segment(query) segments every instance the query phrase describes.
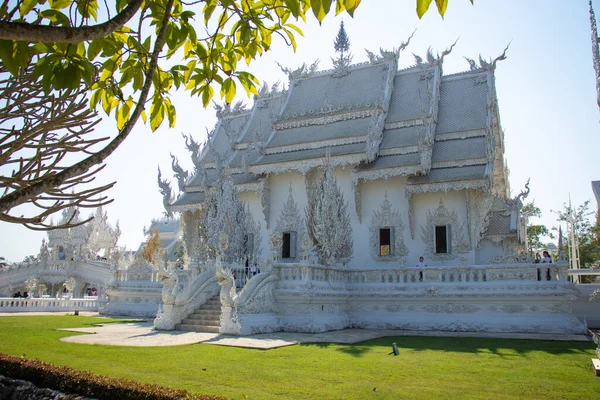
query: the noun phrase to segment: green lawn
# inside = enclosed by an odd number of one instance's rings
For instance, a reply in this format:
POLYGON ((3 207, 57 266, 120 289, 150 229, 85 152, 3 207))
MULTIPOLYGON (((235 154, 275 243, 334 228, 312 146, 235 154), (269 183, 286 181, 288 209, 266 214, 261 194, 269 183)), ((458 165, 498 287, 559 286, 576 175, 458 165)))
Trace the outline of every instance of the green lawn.
POLYGON ((62 343, 58 339, 74 333, 54 330, 60 328, 89 326, 107 320, 80 316, 42 316, 38 317, 0 317, 0 353, 34 358, 100 374, 185 389, 204 394, 215 394, 237 399, 436 399, 600 399, 600 377, 594 377, 590 360, 595 355, 593 343, 457 338, 404 337, 378 339, 354 345, 308 344, 269 350, 256 350, 201 344, 171 347, 137 348, 62 343), (398 344, 401 353, 397 357, 389 355, 392 341, 398 344))

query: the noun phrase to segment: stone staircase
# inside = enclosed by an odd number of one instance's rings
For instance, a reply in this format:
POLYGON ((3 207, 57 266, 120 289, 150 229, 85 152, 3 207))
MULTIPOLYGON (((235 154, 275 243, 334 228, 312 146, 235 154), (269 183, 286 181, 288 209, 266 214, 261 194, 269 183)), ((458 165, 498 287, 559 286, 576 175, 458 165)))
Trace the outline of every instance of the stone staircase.
POLYGON ((203 304, 195 311, 183 320, 181 324, 176 325, 175 329, 182 331, 209 332, 214 333, 219 333, 220 325, 220 321, 221 307, 219 295, 216 295, 203 304))

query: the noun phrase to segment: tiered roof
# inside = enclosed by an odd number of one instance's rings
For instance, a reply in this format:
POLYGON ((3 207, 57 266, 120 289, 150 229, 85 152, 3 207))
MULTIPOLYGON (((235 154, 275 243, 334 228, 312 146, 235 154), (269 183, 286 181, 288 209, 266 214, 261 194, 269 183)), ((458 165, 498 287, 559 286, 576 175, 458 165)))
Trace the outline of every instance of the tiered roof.
POLYGON ((356 184, 362 180, 371 180, 396 176, 408 176, 407 193, 478 188, 485 189, 505 198, 507 193, 506 170, 503 157, 504 145, 499 122, 494 83, 495 63, 480 62, 478 67, 471 61, 471 71, 443 77, 443 57, 433 57, 430 52, 426 63, 417 58, 417 65, 397 71, 397 53, 382 52, 381 57, 370 54, 371 62, 354 65, 342 65, 333 70, 316 72, 303 67, 293 72, 287 70, 290 80, 288 90, 282 91, 263 89, 250 110, 219 109, 219 120, 201 156, 205 170, 187 181, 186 193, 174 203, 175 208, 200 202, 203 197, 199 192, 217 180, 217 167, 230 171, 236 185, 250 189, 260 186, 269 174, 295 170, 305 173, 312 168, 323 166, 326 157, 330 165, 352 165, 352 180, 356 184))

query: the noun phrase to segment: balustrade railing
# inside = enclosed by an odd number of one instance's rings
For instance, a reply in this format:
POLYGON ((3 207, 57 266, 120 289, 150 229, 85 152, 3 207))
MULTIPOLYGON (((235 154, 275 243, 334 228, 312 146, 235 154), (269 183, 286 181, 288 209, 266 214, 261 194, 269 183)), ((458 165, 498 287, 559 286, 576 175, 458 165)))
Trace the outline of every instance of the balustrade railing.
POLYGON ((275 264, 273 268, 281 281, 320 281, 332 284, 389 283, 404 284, 433 283, 481 283, 499 281, 567 281, 567 265, 552 264, 540 268, 535 264, 495 265, 467 266, 447 266, 419 268, 409 267, 378 269, 342 269, 338 267, 327 267, 320 265, 290 264, 275 264))
POLYGON ((127 269, 125 270, 119 270, 115 271, 115 281, 144 281, 159 282, 159 271, 139 270, 127 269))
POLYGON ((0 312, 20 312, 43 311, 51 312, 56 311, 98 311, 98 297, 90 297, 88 298, 75 298, 67 299, 45 298, 0 298, 0 312))

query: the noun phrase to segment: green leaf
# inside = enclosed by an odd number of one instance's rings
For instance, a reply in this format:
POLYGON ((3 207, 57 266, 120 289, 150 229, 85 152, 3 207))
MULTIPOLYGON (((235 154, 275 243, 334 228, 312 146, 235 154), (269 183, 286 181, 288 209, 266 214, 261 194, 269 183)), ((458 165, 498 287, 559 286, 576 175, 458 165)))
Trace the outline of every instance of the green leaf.
POLYGON ((319 22, 322 22, 325 17, 329 11, 331 6, 332 0, 310 0, 310 3, 313 13, 319 22))
POLYGON ((169 126, 170 128, 174 128, 175 127, 176 119, 176 110, 175 108, 170 102, 167 108, 167 115, 169 122, 169 126))
POLYGON ((123 129, 123 128, 127 121, 128 121, 131 110, 130 105, 126 102, 121 104, 120 108, 118 109, 116 113, 117 123, 117 127, 119 130, 123 129))
POLYGON ((298 0, 284 0, 284 2, 295 18, 298 18, 300 14, 300 5, 298 0))
POLYGON ((5 40, 0 40, 0 59, 5 68, 14 76, 17 76, 19 71, 19 66, 18 59, 15 57, 13 41, 5 40))
POLYGON ((94 90, 90 98, 90 109, 93 110, 95 109, 100 99, 101 90, 99 89, 95 89, 97 90, 94 90))
POLYGON ((49 4, 52 9, 57 10, 63 9, 67 7, 71 4, 71 0, 49 0, 49 4))
POLYGON ((221 86, 221 90, 220 93, 222 98, 225 98, 226 103, 228 103, 228 104, 232 102, 235 96, 236 92, 236 87, 235 83, 232 78, 227 78, 223 83, 221 86))
POLYGON ((354 16, 354 12, 359 5, 361 1, 362 0, 344 0, 344 4, 345 8, 349 15, 354 16))
POLYGON ((448 0, 436 0, 436 4, 438 9, 439 14, 443 17, 445 13, 448 4, 448 0))
POLYGON ((156 131, 162 123, 164 119, 165 114, 165 110, 163 100, 159 96, 155 96, 155 97, 151 105, 150 112, 150 124, 152 131, 156 131))
POLYGON ((64 14, 59 11, 52 9, 48 9, 50 10, 45 10, 40 12, 41 16, 47 19, 54 25, 70 26, 70 22, 68 17, 64 14))
POLYGON ((417 0, 417 9, 416 9, 419 20, 426 13, 429 7, 432 0, 417 0))
POLYGON ((203 107, 207 107, 214 94, 214 90, 210 85, 206 85, 201 88, 203 107))
POLYGON ((33 8, 37 3, 37 0, 23 0, 23 2, 19 10, 21 18, 22 18, 28 14, 33 8))

